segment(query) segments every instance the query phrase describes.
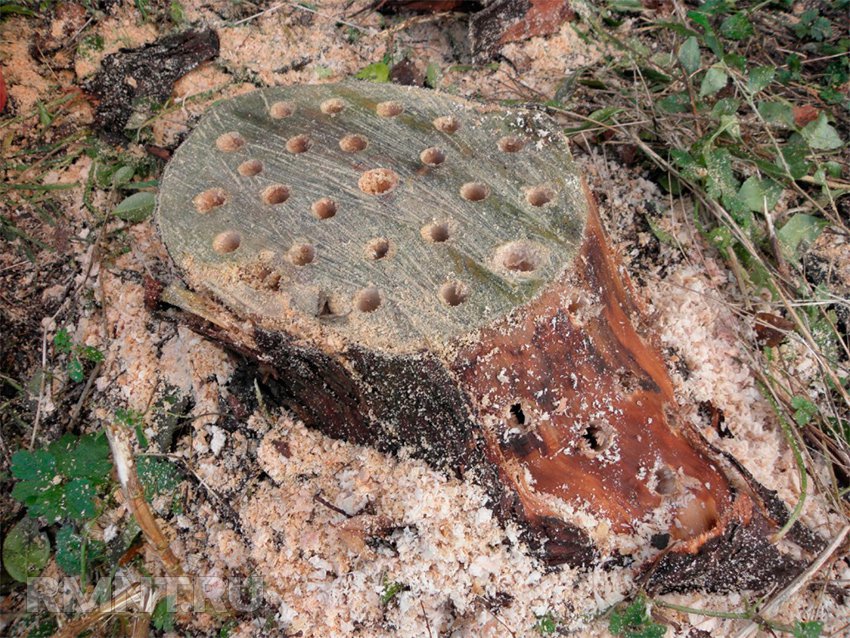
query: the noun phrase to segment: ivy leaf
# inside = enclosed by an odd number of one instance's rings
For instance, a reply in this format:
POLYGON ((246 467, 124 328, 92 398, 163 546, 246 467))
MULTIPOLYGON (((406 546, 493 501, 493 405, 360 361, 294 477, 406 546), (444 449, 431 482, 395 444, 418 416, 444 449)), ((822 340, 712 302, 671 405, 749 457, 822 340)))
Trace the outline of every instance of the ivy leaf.
POLYGON ((155 208, 156 198, 154 193, 147 191, 143 191, 132 194, 120 202, 113 211, 117 218, 133 223, 141 222, 149 217, 155 208))
POLYGON ((775 70, 773 67, 761 66, 753 69, 749 72, 748 81, 748 88, 750 92, 754 94, 759 92, 769 85, 773 80, 775 76, 775 70))
POLYGON ((720 33, 725 36, 733 40, 742 40, 754 34, 754 29, 747 16, 744 12, 739 12, 726 17, 722 22, 720 26, 720 33))
POLYGON ((700 87, 699 97, 704 97, 713 95, 725 87, 728 81, 728 76, 725 70, 717 66, 713 66, 707 70, 700 87))
POLYGON ((802 246, 809 245, 817 239, 826 224, 826 220, 807 214, 797 213, 777 231, 776 235, 787 258, 795 261, 799 259, 802 246))
POLYGON ((15 580, 19 582, 27 582, 28 578, 32 578, 39 575, 49 559, 50 553, 50 543, 46 534, 39 531, 37 523, 31 519, 25 518, 20 521, 10 530, 3 541, 2 554, 3 564, 7 573, 15 580))
POLYGON ((688 74, 693 74, 701 67, 701 58, 699 45, 696 37, 691 36, 681 45, 678 54, 678 59, 688 74))
POLYGON ((68 362, 67 366, 67 370, 70 380, 76 383, 82 382, 85 378, 84 368, 80 359, 76 357, 72 357, 68 362))
POLYGON ((813 150, 833 150, 841 147, 843 143, 836 129, 829 124, 825 114, 821 113, 816 121, 810 122, 799 132, 813 150))

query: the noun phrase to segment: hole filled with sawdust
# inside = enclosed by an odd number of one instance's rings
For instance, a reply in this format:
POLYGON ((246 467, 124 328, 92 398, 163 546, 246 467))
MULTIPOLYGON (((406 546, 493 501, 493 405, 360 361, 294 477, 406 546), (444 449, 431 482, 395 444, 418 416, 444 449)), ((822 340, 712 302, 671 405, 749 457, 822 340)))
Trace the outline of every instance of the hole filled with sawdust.
POLYGON ((223 152, 234 152, 239 150, 244 147, 246 143, 243 137, 237 132, 228 132, 219 136, 216 140, 216 147, 223 152))
POLYGON ((325 220, 334 217, 337 212, 337 204, 333 199, 325 197, 313 202, 311 209, 313 213, 317 218, 325 220))
POLYGON ((262 202, 268 205, 276 205, 284 202, 290 197, 290 191, 287 186, 279 184, 267 186, 262 192, 261 195, 262 202))
POLYGON ((206 213, 226 203, 227 195, 223 189, 219 188, 211 188, 195 196, 192 201, 196 209, 199 213, 206 213))
POLYGON ((376 104, 376 113, 382 117, 395 117, 401 114, 404 109, 401 103, 393 101, 387 101, 376 104))
POLYGON ((285 101, 280 101, 272 104, 269 109, 269 114, 272 119, 283 119, 292 116, 295 112, 296 108, 293 103, 285 101))
POLYGON ((475 202, 481 201, 487 198, 490 193, 489 187, 484 184, 476 182, 470 182, 463 185, 460 190, 460 194, 462 198, 468 201, 475 202))
POLYGON ((286 149, 289 153, 296 154, 304 153, 310 149, 312 145, 312 141, 308 135, 300 134, 289 139, 286 144, 286 149))
POLYGON ((365 172, 359 179, 358 184, 360 190, 367 194, 374 195, 380 195, 388 192, 395 188, 398 183, 398 175, 390 169, 384 168, 377 168, 365 172))
POLYGON ((353 153, 363 151, 368 145, 368 140, 364 136, 355 134, 350 134, 345 136, 339 141, 339 145, 342 150, 349 153, 353 153))
POLYGON ((306 243, 293 245, 288 252, 287 255, 291 263, 297 266, 303 266, 311 263, 315 260, 316 254, 316 249, 312 244, 306 243))
POLYGON ((345 108, 346 104, 342 99, 336 98, 332 98, 321 102, 320 109, 324 114, 331 115, 335 115, 342 112, 345 108))
POLYGON ((261 161, 255 159, 251 159, 241 163, 237 169, 240 175, 247 177, 255 176, 262 172, 263 168, 263 165, 261 161))
POLYGON ((229 230, 220 233, 213 239, 212 246, 215 251, 221 254, 226 254, 231 253, 238 249, 241 243, 241 236, 237 231, 229 230))
POLYGON ((440 131, 447 134, 453 134, 459 130, 461 126, 460 121, 453 116, 443 116, 436 118, 433 122, 433 126, 440 131))
POLYGON ((498 140, 498 147, 500 151, 507 153, 515 153, 521 151, 525 145, 525 141, 519 137, 513 136, 504 136, 498 140))
POLYGON ((501 246, 496 250, 494 258, 497 265, 511 272, 526 273, 532 272, 538 269, 542 260, 539 249, 534 245, 528 242, 521 240, 507 243, 501 246))

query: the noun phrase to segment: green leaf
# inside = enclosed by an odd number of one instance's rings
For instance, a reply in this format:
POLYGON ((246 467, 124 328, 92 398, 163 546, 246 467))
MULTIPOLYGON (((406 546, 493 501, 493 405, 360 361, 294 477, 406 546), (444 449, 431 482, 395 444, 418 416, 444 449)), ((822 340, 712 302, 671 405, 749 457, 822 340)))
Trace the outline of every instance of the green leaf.
POLYGON ((99 485, 108 481, 112 468, 112 464, 108 442, 104 433, 88 434, 79 438, 72 453, 72 460, 67 469, 67 476, 74 478, 87 478, 95 485, 99 485))
POLYGON ((681 113, 688 112, 691 107, 690 100, 687 92, 682 92, 668 95, 658 101, 656 105, 659 110, 666 113, 681 113))
POLYGON ((61 353, 70 353, 73 345, 71 338, 68 332, 64 327, 56 333, 53 340, 55 349, 61 353))
MULTIPOLYGON (((83 545, 84 539, 73 525, 63 525, 56 534, 56 561, 59 567, 69 575, 80 575, 83 567, 83 545)), ((87 539, 85 543, 85 561, 87 565, 102 561, 105 556, 105 545, 102 541, 87 539)))
POLYGON ((728 75, 724 69, 716 66, 713 66, 707 70, 701 84, 699 97, 704 97, 713 95, 725 87, 728 81, 728 75))
POLYGON ((31 519, 25 518, 20 521, 9 531, 4 540, 2 550, 3 564, 7 573, 15 580, 19 582, 27 582, 28 578, 32 578, 39 575, 49 559, 50 553, 50 544, 47 535, 39 531, 37 523, 31 519))
POLYGON ((151 616, 151 622, 156 629, 160 631, 171 631, 174 627, 175 596, 167 596, 158 601, 151 616))
POLYGON ((744 12, 740 12, 727 16, 722 22, 719 29, 721 34, 733 40, 742 40, 754 34, 754 29, 747 16, 744 12))
POLYGON ((808 424, 811 420, 819 411, 817 406, 805 397, 796 394, 791 400, 791 405, 794 410, 793 417, 798 426, 802 427, 808 424))
POLYGON ((810 244, 817 239, 826 224, 826 220, 807 214, 797 213, 778 230, 776 234, 786 258, 796 261, 799 257, 802 247, 810 244))
POLYGON ((680 62, 689 75, 694 73, 701 67, 701 59, 700 48, 696 37, 692 36, 687 38, 680 48, 677 57, 680 62))
POLYGON ((548 612, 542 616, 539 616, 534 626, 535 630, 542 635, 548 635, 556 632, 558 623, 552 615, 552 614, 548 612))
POLYGON ((813 150, 833 150, 841 147, 843 143, 836 129, 829 124, 825 114, 821 113, 817 119, 807 125, 799 132, 813 150))
MULTIPOLYGON (((808 173, 810 165, 807 159, 809 150, 801 137, 797 136, 791 138, 787 144, 781 148, 781 155, 788 167, 790 174, 793 179, 800 179, 808 173)), ((776 164, 782 168, 782 164, 777 157, 776 164)))
POLYGON ((381 83, 385 83, 389 81, 391 69, 386 62, 376 62, 366 66, 355 75, 356 78, 381 83))
POLYGON ((385 583, 384 590, 381 596, 381 604, 385 606, 400 592, 404 589, 403 583, 397 582, 385 583))
POLYGON ((171 495, 178 487, 182 479, 181 474, 173 463, 165 459, 149 456, 139 456, 137 460, 137 472, 144 489, 145 498, 149 503, 157 495, 171 495))
POLYGON ((769 124, 785 127, 794 127, 794 120, 792 107, 788 104, 783 102, 771 102, 764 101, 758 103, 757 110, 760 116, 769 124))
POLYGON ((134 176, 135 170, 132 166, 126 166, 126 165, 118 168, 112 175, 112 185, 115 187, 119 187, 129 183, 133 176, 134 176))
POLYGON ((11 466, 11 471, 13 476, 21 480, 48 483, 52 480, 55 475, 56 461, 52 454, 45 450, 38 450, 31 452, 24 450, 18 450, 12 455, 11 466))
POLYGON ((96 492, 92 484, 88 479, 82 478, 75 478, 70 481, 65 488, 65 494, 68 513, 74 520, 88 520, 93 518, 97 512, 94 500, 96 492))
POLYGON ((425 85, 431 88, 437 88, 441 77, 441 71, 439 66, 432 62, 427 65, 425 75, 425 85))
POLYGON ((82 363, 79 358, 73 357, 68 361, 67 370, 70 380, 76 383, 82 382, 85 378, 84 368, 82 363))
POLYGON ((782 192, 782 188, 778 183, 773 180, 767 179, 761 179, 755 176, 750 176, 742 185, 738 193, 738 199, 745 205, 748 210, 755 212, 765 212, 765 206, 768 212, 772 211, 778 202, 782 192))
POLYGON ((113 211, 117 218, 133 223, 139 222, 148 218, 154 210, 156 202, 156 198, 154 193, 147 191, 132 194, 120 202, 113 211))
POLYGON ((748 88, 751 93, 755 94, 761 91, 771 83, 775 76, 775 68, 764 66, 754 68, 749 72, 748 81, 748 88))
POLYGON ((706 189, 709 196, 715 199, 730 198, 738 194, 738 182, 734 174, 731 163, 731 155, 727 149, 714 149, 705 153, 705 159, 707 172, 706 181, 706 189))
POLYGON ((78 355, 80 358, 88 361, 94 363, 102 362, 104 359, 104 355, 98 348, 91 346, 80 346, 78 349, 78 355))
POLYGON ((735 115, 740 107, 740 100, 733 98, 722 98, 717 101, 711 111, 711 116, 715 118, 719 118, 722 116, 735 115))
POLYGON ((797 621, 794 625, 792 631, 793 638, 820 638, 823 628, 822 622, 816 621, 809 621, 805 622, 797 621))

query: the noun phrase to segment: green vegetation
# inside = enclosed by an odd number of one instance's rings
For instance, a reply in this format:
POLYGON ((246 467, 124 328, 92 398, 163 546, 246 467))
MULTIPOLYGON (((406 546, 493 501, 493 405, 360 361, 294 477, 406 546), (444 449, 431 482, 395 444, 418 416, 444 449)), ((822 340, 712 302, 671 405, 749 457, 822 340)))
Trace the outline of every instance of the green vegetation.
POLYGON ((640 596, 624 608, 614 610, 610 615, 608 628, 612 635, 623 638, 662 638, 668 630, 666 626, 653 622, 647 607, 647 602, 644 597, 640 596))

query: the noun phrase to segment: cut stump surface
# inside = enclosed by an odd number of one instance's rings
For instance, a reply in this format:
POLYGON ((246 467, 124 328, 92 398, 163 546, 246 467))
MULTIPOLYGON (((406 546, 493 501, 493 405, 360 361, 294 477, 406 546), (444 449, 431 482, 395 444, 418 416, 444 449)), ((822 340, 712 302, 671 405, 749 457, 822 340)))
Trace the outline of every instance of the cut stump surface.
POLYGON ((642 317, 627 278, 609 248, 593 200, 577 172, 557 125, 541 113, 485 107, 432 91, 364 82, 258 90, 214 106, 176 153, 163 178, 157 218, 165 243, 194 293, 172 287, 165 299, 205 320, 205 331, 275 370, 277 397, 307 423, 331 436, 393 452, 405 446, 436 467, 473 479, 485 488, 500 518, 520 522, 530 545, 550 564, 592 565, 601 558, 586 516, 618 533, 632 533, 639 524, 650 525, 673 542, 655 562, 649 576, 659 589, 750 587, 786 577, 794 568, 766 539, 776 525, 745 481, 734 488, 729 468, 677 416, 671 381, 651 335, 636 332, 642 317), (730 568, 707 579, 694 576, 720 552, 730 568))

